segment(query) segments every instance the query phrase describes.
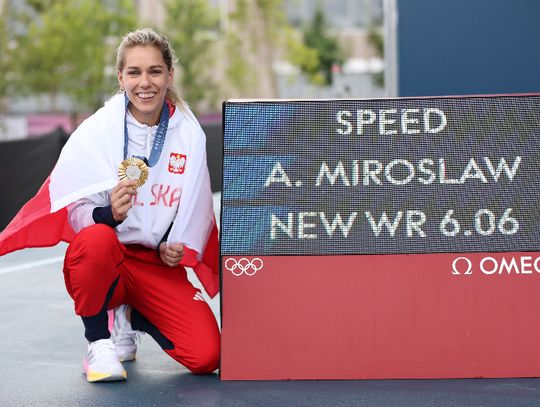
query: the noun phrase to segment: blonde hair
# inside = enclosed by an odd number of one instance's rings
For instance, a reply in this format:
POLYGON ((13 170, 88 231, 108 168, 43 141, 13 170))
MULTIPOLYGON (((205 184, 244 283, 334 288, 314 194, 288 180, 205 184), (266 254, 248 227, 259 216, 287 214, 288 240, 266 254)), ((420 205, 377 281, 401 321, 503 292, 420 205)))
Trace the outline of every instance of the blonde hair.
MULTIPOLYGON (((149 28, 145 28, 130 32, 124 35, 120 44, 117 49, 116 62, 116 69, 120 72, 124 68, 125 62, 125 53, 127 49, 139 46, 152 46, 159 50, 162 54, 163 59, 169 71, 173 68, 173 65, 176 61, 176 56, 169 41, 165 35, 159 34, 149 28)), ((184 104, 183 100, 179 97, 174 87, 174 83, 167 89, 166 97, 170 102, 170 103, 179 105, 182 107, 184 104)))

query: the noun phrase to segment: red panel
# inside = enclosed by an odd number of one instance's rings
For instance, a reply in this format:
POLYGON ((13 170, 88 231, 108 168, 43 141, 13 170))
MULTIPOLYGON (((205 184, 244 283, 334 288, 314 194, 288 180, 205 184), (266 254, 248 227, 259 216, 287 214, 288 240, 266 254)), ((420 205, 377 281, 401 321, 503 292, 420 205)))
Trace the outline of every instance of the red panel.
POLYGON ((463 378, 472 377, 540 377, 540 253, 468 253, 456 254, 326 256, 261 256, 262 268, 250 276, 243 273, 237 277, 231 270, 236 262, 227 257, 222 258, 222 354, 221 377, 226 380, 293 379, 463 378), (468 267, 467 259, 456 260, 454 275, 452 265, 459 256, 470 258, 472 275, 463 275, 468 267), (504 259, 508 266, 500 267, 504 259))

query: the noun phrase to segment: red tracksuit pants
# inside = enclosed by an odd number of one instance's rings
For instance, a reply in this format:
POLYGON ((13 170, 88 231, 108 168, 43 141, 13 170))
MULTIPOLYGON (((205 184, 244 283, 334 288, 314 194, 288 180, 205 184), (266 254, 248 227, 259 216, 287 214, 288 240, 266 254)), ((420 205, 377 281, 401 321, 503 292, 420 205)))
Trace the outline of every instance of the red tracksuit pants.
POLYGON ((171 346, 164 348, 165 352, 194 373, 210 373, 218 367, 220 350, 220 333, 214 316, 208 305, 202 298, 199 291, 193 287, 187 278, 185 269, 181 266, 171 268, 163 264, 156 251, 139 245, 124 245, 120 243, 114 230, 108 226, 97 224, 84 229, 77 235, 68 248, 65 258, 64 273, 67 290, 74 301, 76 314, 83 317, 91 317, 99 313, 105 305, 108 310, 123 304, 129 304, 149 321, 168 341, 171 346), (107 305, 107 298, 111 298, 107 305))

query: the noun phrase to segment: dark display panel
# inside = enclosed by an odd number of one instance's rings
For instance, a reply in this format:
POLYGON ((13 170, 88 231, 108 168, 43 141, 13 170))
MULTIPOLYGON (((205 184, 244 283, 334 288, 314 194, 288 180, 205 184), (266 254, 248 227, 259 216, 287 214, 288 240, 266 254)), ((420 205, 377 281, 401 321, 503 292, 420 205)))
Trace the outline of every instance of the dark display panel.
POLYGON ((537 251, 540 233, 539 194, 540 97, 535 96, 481 97, 375 100, 281 101, 228 102, 224 103, 224 148, 221 246, 223 255, 295 255, 529 251, 537 251))

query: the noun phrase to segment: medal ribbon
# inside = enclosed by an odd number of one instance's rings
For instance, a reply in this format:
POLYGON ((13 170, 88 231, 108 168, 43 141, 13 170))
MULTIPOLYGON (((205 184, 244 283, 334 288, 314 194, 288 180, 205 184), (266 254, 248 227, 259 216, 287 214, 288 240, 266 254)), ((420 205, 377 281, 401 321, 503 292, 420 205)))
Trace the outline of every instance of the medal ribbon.
MULTIPOLYGON (((141 159, 150 167, 154 166, 159 160, 160 155, 163 148, 168 127, 169 117, 169 109, 166 101, 164 101, 158 126, 149 158, 134 156, 137 158, 141 159)), ((127 120, 126 118, 129 101, 126 93, 125 95, 125 100, 126 114, 124 120, 124 160, 127 159, 128 149, 128 141, 129 139, 127 125, 127 120)))

